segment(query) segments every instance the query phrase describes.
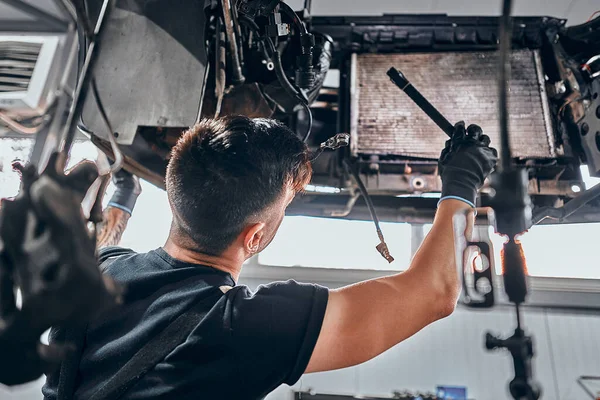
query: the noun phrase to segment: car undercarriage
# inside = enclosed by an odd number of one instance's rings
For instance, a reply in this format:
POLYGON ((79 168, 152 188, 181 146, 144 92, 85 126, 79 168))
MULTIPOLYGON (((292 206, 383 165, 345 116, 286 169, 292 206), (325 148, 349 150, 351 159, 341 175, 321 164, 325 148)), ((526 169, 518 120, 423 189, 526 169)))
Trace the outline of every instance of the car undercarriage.
MULTIPOLYGON (((301 14, 316 42, 313 58, 315 77, 307 90, 312 119, 308 144, 314 152, 320 144, 340 132, 351 134, 350 147, 324 152, 313 162, 314 174, 311 186, 291 206, 288 214, 357 219, 369 218, 368 211, 343 161, 349 161, 358 170, 382 221, 428 222, 433 218, 441 183, 437 175, 437 154, 445 140, 444 135, 410 99, 390 82, 384 71, 393 66, 403 71, 415 86, 453 123, 461 120, 479 124, 499 147, 496 74, 498 31, 497 17, 452 17, 445 15, 384 15, 380 17, 311 17, 306 9, 301 14)), ((253 21, 251 6, 239 11, 239 68, 245 80, 236 82, 228 52, 223 43, 216 40, 220 20, 209 12, 205 21, 200 7, 184 17, 205 22, 186 30, 185 35, 206 36, 206 56, 200 39, 186 42, 172 21, 183 17, 176 7, 158 4, 141 10, 118 9, 103 39, 107 50, 101 51, 96 77, 98 90, 125 160, 125 168, 162 188, 170 150, 184 129, 199 118, 239 113, 257 117, 276 117, 295 129, 303 137, 310 123, 301 102, 282 88, 274 59, 256 33, 279 26, 258 13, 253 21), (149 63, 162 66, 152 73, 144 67, 149 63), (143 40, 144 46, 133 46, 143 40)), ((516 164, 527 168, 535 216, 543 223, 598 221, 600 203, 593 200, 567 217, 546 210, 562 206, 585 191, 579 166, 586 164, 591 176, 600 176, 600 83, 598 79, 600 38, 596 21, 567 29, 565 19, 546 17, 515 17, 512 38, 510 100, 511 147, 516 164)), ((276 37, 282 73, 296 86, 301 42, 288 13, 281 12, 279 18, 290 34, 276 37)), ((102 119, 90 92, 79 127, 110 157, 111 151, 102 119)), ((487 205, 489 188, 483 188, 480 205, 487 205)))

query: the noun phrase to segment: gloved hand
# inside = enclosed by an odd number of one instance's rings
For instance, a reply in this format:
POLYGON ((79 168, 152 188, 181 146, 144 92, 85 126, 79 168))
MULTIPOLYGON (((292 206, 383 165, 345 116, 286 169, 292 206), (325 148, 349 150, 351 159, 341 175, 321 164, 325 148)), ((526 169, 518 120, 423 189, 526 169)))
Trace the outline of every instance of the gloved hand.
POLYGON ((116 187, 114 194, 110 200, 107 206, 116 207, 130 214, 131 215, 137 199, 141 192, 141 186, 138 178, 125 170, 121 169, 112 176, 112 180, 116 187))
POLYGON ((457 199, 465 202, 474 207, 477 194, 487 176, 491 173, 496 164, 498 156, 496 149, 490 147, 490 138, 482 133, 482 129, 476 125, 470 125, 465 130, 465 123, 461 121, 454 126, 455 130, 452 138, 447 141, 438 162, 439 170, 442 181, 442 192, 440 202, 446 199, 457 199))

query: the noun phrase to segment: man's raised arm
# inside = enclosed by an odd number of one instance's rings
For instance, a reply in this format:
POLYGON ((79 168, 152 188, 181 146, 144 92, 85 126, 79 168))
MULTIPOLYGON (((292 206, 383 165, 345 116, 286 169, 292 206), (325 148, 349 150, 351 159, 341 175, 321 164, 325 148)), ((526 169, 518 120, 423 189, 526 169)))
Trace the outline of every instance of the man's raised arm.
POLYGON ((319 337, 306 371, 307 373, 337 369, 360 364, 384 352, 436 320, 446 317, 453 312, 460 290, 455 262, 452 218, 457 211, 474 206, 477 192, 494 167, 497 159, 497 151, 489 147, 490 141, 477 125, 470 125, 466 130, 463 122, 456 124, 453 137, 447 141, 439 161, 439 168, 442 181, 442 194, 432 228, 406 271, 392 276, 366 281, 330 291, 326 312, 319 337))
POLYGON ((112 180, 116 187, 115 191, 103 213, 103 221, 100 229, 97 235, 97 248, 111 246, 115 246, 119 244, 138 197, 141 192, 141 186, 138 178, 126 171, 121 169, 112 176, 112 180))

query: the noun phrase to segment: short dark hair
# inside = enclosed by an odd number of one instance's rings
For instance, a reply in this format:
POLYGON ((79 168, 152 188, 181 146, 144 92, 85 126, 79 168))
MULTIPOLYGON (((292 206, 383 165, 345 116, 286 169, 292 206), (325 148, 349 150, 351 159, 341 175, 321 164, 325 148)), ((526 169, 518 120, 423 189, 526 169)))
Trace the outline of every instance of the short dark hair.
POLYGON ((166 174, 166 189, 174 217, 175 228, 189 238, 196 250, 219 256, 243 230, 250 217, 256 215, 273 203, 282 195, 286 185, 290 184, 294 190, 299 191, 310 181, 312 170, 306 146, 294 132, 278 121, 267 119, 251 119, 242 115, 215 119, 205 119, 185 132, 172 150, 166 174))

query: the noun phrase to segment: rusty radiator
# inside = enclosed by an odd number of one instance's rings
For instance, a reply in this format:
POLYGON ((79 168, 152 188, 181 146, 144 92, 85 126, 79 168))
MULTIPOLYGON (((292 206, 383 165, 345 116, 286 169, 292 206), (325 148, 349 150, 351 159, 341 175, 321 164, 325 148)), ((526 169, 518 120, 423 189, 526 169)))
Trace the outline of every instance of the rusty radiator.
MULTIPOLYGON (((352 151, 354 155, 390 155, 437 159, 447 137, 407 96, 388 80, 386 72, 392 65, 402 71, 415 87, 452 123, 462 120, 480 125, 495 145, 499 147, 499 131, 497 107, 497 91, 498 57, 497 52, 439 52, 435 53, 389 54, 353 54, 352 59, 351 84, 351 119, 352 151)), ((535 50, 516 50, 511 55, 512 70, 510 84, 510 101, 509 105, 511 144, 514 157, 525 158, 549 158, 556 157, 554 137, 544 86, 543 74, 539 53, 535 50)))

